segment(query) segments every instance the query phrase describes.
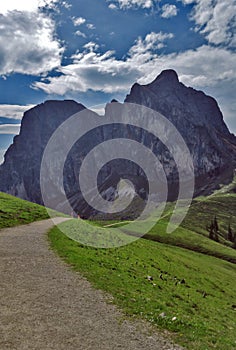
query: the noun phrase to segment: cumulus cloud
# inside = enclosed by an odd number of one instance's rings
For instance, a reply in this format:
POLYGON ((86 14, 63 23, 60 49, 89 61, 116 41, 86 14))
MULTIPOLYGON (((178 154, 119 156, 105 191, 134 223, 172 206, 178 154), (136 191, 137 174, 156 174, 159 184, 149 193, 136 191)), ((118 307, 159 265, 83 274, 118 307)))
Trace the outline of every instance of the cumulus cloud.
POLYGON ((113 3, 111 3, 111 5, 110 3, 108 7, 112 10, 116 10, 119 8, 113 3))
POLYGON ((85 33, 84 33, 79 30, 78 29, 75 33, 75 35, 80 36, 84 38, 86 38, 86 37, 85 33))
POLYGON ((129 87, 132 80, 134 80, 137 76, 138 71, 136 67, 132 67, 122 60, 118 60, 113 56, 114 52, 112 51, 108 51, 104 54, 97 53, 93 51, 88 52, 87 48, 86 50, 73 56, 73 63, 69 65, 60 68, 61 76, 57 77, 50 77, 44 81, 35 83, 34 88, 45 90, 46 93, 51 94, 55 93, 60 95, 64 95, 69 91, 78 91, 85 92, 89 90, 109 92, 123 91, 129 87))
POLYGON ((143 40, 140 36, 136 41, 135 44, 130 48, 129 53, 130 56, 134 57, 134 56, 143 58, 142 54, 143 55, 146 55, 150 59, 155 49, 159 49, 163 47, 164 46, 163 42, 174 37, 173 33, 166 33, 160 32, 158 33, 152 32, 148 34, 147 34, 145 38, 143 40))
POLYGON ((85 23, 86 21, 86 19, 82 17, 77 17, 79 18, 74 18, 72 19, 73 21, 74 26, 79 26, 85 23))
POLYGON ((50 6, 51 6, 59 1, 57 0, 20 0, 22 1, 16 0, 9 0, 5 1, 1 1, 0 4, 0 13, 3 14, 7 14, 7 12, 16 10, 18 11, 37 12, 37 11, 39 7, 50 6))
POLYGON ((20 73, 25 74, 37 75, 46 73, 59 66, 61 62, 61 56, 63 52, 60 41, 55 37, 55 29, 56 25, 54 21, 41 10, 44 6, 53 7, 59 0, 25 0, 21 1, 11 0, 0 2, 0 27, 1 31, 0 42, 0 74, 20 73))
POLYGON ((61 55, 63 51, 58 40, 54 36, 55 24, 49 17, 45 17, 42 13, 32 12, 25 12, 11 11, 6 16, 0 15, 1 30, 0 43, 0 74, 20 73, 36 75, 48 72, 60 65, 61 61, 61 55))
POLYGON ((217 45, 222 45, 234 48, 236 47, 236 36, 235 32, 236 20, 236 0, 207 0, 180 0, 184 5, 193 4, 194 6, 192 11, 191 18, 196 24, 195 30, 198 31, 205 36, 209 43, 217 45))
POLYGON ((149 9, 153 7, 156 2, 157 4, 158 0, 113 0, 109 0, 107 1, 112 1, 112 4, 109 5, 109 8, 114 9, 118 7, 121 9, 125 9, 129 8, 138 7, 146 9, 149 9))
POLYGON ((177 15, 178 11, 177 7, 174 5, 169 4, 165 4, 162 8, 162 10, 161 17, 165 18, 169 18, 173 17, 177 15))
MULTIPOLYGON (((93 52, 99 49, 99 45, 94 42, 91 41, 91 42, 86 43, 83 47, 88 50, 88 51, 93 52)), ((79 55, 73 55, 72 58, 79 59, 77 58, 81 56, 79 55)))
POLYGON ((0 117, 3 117, 12 119, 21 120, 23 116, 24 112, 34 107, 34 105, 16 105, 0 104, 0 117))
POLYGON ((129 88, 133 81, 145 74, 144 71, 147 66, 151 67, 151 62, 157 59, 155 52, 158 48, 163 47, 165 41, 174 37, 172 33, 157 33, 151 32, 143 39, 139 37, 129 51, 127 57, 123 60, 119 60, 115 58, 114 51, 108 51, 102 54, 98 52, 99 47, 95 42, 90 42, 84 45, 85 50, 72 56, 73 63, 62 67, 59 70, 62 75, 58 77, 50 77, 34 84, 34 88, 41 89, 50 94, 55 93, 60 95, 64 95, 69 91, 79 91, 86 92, 89 88, 95 91, 112 92, 124 91, 129 88))

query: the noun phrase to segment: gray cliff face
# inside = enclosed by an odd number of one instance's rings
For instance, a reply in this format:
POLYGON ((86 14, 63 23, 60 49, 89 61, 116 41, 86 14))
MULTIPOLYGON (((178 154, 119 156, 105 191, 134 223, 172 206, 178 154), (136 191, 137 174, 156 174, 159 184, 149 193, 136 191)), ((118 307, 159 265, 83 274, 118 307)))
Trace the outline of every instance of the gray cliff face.
MULTIPOLYGON (((236 138, 228 130, 223 120, 222 114, 215 100, 201 92, 185 86, 179 82, 176 72, 169 70, 161 73, 151 84, 145 85, 134 84, 125 101, 146 106, 160 113, 173 123, 184 139, 191 153, 194 162, 196 181, 195 195, 209 193, 221 183, 231 180, 236 162, 236 138)), ((48 101, 26 112, 23 117, 20 135, 15 137, 5 156, 5 160, 0 169, 0 190, 31 201, 42 204, 39 179, 42 154, 50 137, 57 128, 72 115, 86 109, 80 104, 68 100, 66 101, 48 101)), ((118 138, 127 138, 135 140, 150 148, 156 154, 162 165, 168 180, 169 190, 169 200, 176 199, 178 192, 178 174, 174 160, 164 145, 152 135, 142 130, 125 125, 121 127, 108 125, 92 131, 89 135, 76 142, 69 153, 64 168, 64 190, 74 210, 87 217, 95 213, 86 203, 81 194, 79 184, 79 174, 82 161, 91 149, 106 140, 118 138)), ((110 200, 115 198, 117 194, 117 185, 122 177, 131 181, 138 195, 136 199, 141 211, 148 192, 148 184, 144 173, 140 167, 130 161, 117 159, 101 169, 98 179, 98 185, 101 195, 106 199, 110 200)), ((56 198, 52 198, 52 207, 63 211, 63 203, 56 198)), ((52 183, 50 177, 54 170, 52 164, 48 164, 48 180, 51 186, 59 187, 58 183, 52 183)), ((111 121, 112 105, 116 100, 106 106, 105 118, 111 121)), ((55 151, 54 164, 57 168, 57 157, 59 147, 55 151)), ((124 194, 129 193, 131 189, 124 189, 124 194)), ((93 117, 100 118, 93 113, 93 117)), ((123 217, 128 217, 125 213, 123 217)))
POLYGON ((60 124, 64 122, 68 117, 84 109, 85 107, 73 101, 67 101, 48 101, 33 108, 25 113, 22 122, 20 134, 14 138, 14 142, 9 148, 6 153, 4 162, 0 167, 0 190, 27 200, 42 204, 40 189, 39 176, 40 167, 43 151, 50 137, 60 124))
POLYGON ((179 82, 176 72, 172 70, 166 70, 161 73, 151 84, 145 85, 134 84, 129 95, 126 98, 125 102, 134 103, 146 106, 160 113, 173 123, 184 139, 191 153, 194 163, 196 180, 197 184, 196 189, 196 193, 201 193, 206 187, 206 193, 221 181, 227 181, 232 175, 236 160, 236 137, 230 133, 226 125, 223 120, 223 116, 214 98, 206 95, 202 92, 186 86, 179 82))

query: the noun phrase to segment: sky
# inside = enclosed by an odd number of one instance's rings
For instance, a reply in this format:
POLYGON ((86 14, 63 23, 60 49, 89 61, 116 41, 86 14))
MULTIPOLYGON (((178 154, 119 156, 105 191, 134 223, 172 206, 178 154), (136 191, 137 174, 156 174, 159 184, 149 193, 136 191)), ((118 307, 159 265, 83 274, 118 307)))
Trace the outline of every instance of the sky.
POLYGON ((63 0, 9 0, 0 2, 0 156, 0 164, 6 150, 19 130, 23 112, 48 99, 73 99, 89 107, 106 103, 114 98, 122 102, 134 83, 147 84, 154 80, 163 69, 176 69, 181 82, 204 92, 216 98, 222 111, 227 125, 232 133, 236 132, 236 0, 63 0))

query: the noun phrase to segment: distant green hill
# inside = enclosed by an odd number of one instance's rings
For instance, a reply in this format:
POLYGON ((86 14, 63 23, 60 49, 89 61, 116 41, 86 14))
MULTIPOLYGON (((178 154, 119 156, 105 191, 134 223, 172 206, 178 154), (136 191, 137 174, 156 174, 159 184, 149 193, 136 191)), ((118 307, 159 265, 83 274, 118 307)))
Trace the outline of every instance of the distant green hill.
MULTIPOLYGON (((23 224, 27 224, 34 221, 41 220, 49 218, 47 210, 42 206, 26 201, 4 193, 0 192, 0 228, 10 227, 23 224)), ((56 212, 51 210, 51 214, 54 216, 60 215, 56 212)))
POLYGON ((235 187, 235 181, 232 184, 217 191, 209 197, 199 197, 194 199, 186 217, 180 227, 171 234, 166 234, 166 228, 174 206, 172 203, 168 205, 163 217, 145 237, 146 238, 196 251, 206 254, 211 255, 236 263, 236 250, 232 248, 234 244, 228 240, 228 228, 229 223, 235 235, 236 233, 236 195, 233 191, 235 187), (209 239, 209 233, 207 229, 216 216, 219 227, 219 243, 209 239))
POLYGON ((236 232, 236 176, 233 182, 227 186, 223 186, 218 190, 211 195, 207 197, 199 197, 193 201, 192 205, 186 218, 184 222, 184 226, 197 232, 206 235, 206 227, 215 216, 217 217, 220 228, 221 238, 221 242, 227 244, 227 242, 224 242, 224 238, 227 238, 228 226, 231 225, 232 229, 236 232))

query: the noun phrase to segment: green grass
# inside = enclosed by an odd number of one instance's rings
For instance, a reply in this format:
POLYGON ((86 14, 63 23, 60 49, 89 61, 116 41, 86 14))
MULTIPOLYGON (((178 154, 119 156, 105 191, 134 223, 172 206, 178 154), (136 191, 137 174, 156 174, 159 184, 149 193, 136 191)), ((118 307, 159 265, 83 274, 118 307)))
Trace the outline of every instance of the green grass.
MULTIPOLYGON (((4 193, 0 193, 0 228, 3 228, 30 223, 34 221, 41 220, 49 218, 48 212, 45 207, 14 197, 4 193)), ((58 216, 59 214, 51 209, 51 216, 58 216)))
MULTIPOLYGON (((95 287, 110 293, 113 297, 113 302, 123 309, 126 314, 131 316, 140 317, 147 320, 159 328, 168 330, 172 332, 174 340, 188 349, 205 350, 211 349, 226 350, 233 350, 236 346, 236 329, 235 324, 236 310, 236 291, 235 287, 236 265, 213 257, 157 242, 142 239, 121 248, 105 249, 98 249, 79 244, 66 236, 57 228, 53 228, 49 234, 51 245, 66 262, 72 265, 74 269, 80 271, 95 287), (147 276, 152 276, 152 281, 148 280, 147 276), (164 311, 165 317, 160 316, 164 311)), ((62 229, 69 228, 73 224, 73 220, 59 225, 62 229)))
MULTIPOLYGON (((226 240, 227 234, 227 229, 230 218, 231 220, 231 227, 236 234, 236 219, 235 215, 236 201, 236 194, 217 194, 217 195, 206 197, 200 197, 194 200, 184 221, 180 227, 171 234, 166 233, 167 226, 175 204, 168 203, 164 212, 161 220, 156 223, 145 237, 147 239, 175 246, 177 246, 197 252, 217 257, 231 262, 236 263, 236 250, 232 248, 232 243, 226 240), (210 223, 214 216, 217 216, 221 234, 219 238, 219 243, 213 241, 208 238, 209 234, 205 227, 210 223)), ((111 225, 118 228, 126 223, 125 221, 118 221, 113 220, 108 222, 102 221, 93 221, 91 224, 104 227, 111 225)))
POLYGON ((204 235, 207 235, 208 233, 205 227, 210 224, 211 220, 216 216, 219 224, 222 237, 227 237, 227 229, 230 222, 232 228, 236 233, 236 217, 235 213, 236 203, 236 194, 225 193, 221 194, 217 193, 208 197, 199 197, 198 199, 194 200, 186 217, 183 223, 184 226, 195 231, 204 235))
POLYGON ((232 248, 234 243, 227 241, 227 233, 229 222, 233 231, 236 235, 236 217, 235 213, 236 203, 236 194, 231 193, 227 193, 226 189, 233 186, 233 185, 222 188, 222 192, 218 191, 212 195, 207 197, 199 197, 193 200, 192 204, 181 226, 171 234, 166 234, 166 228, 175 205, 168 203, 162 219, 157 223, 145 237, 145 238, 164 243, 185 248, 191 250, 220 258, 232 262, 236 263, 236 250, 232 248), (209 239, 209 234, 206 228, 216 216, 217 218, 220 230, 219 243, 216 242, 209 239))
POLYGON ((167 220, 163 219, 158 222, 149 233, 145 235, 145 238, 163 243, 188 249, 197 252, 209 255, 232 262, 236 264, 236 250, 211 240, 206 236, 190 230, 186 228, 181 226, 171 234, 166 234, 166 228, 168 224, 167 220))

